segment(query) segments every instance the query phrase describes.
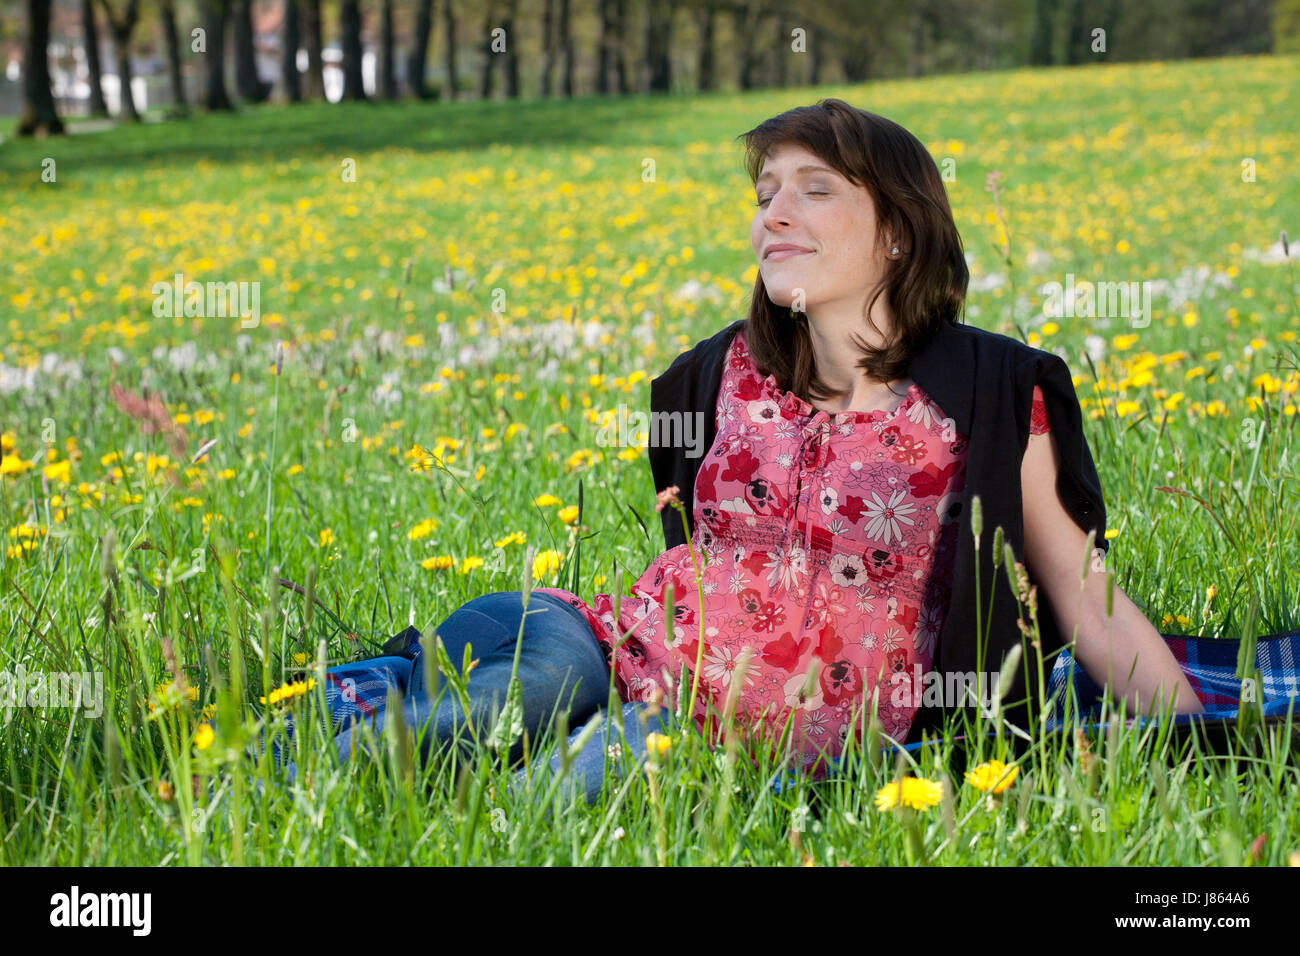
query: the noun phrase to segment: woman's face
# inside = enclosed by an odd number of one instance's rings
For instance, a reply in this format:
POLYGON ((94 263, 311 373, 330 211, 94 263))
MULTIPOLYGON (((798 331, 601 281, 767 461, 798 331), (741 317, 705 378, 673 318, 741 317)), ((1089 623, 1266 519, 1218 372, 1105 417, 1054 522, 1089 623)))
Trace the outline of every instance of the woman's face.
POLYGON ((751 228, 751 240, 768 296, 780 307, 800 306, 798 295, 802 289, 802 311, 811 317, 819 308, 838 302, 861 311, 870 292, 881 277, 885 264, 884 253, 877 248, 877 224, 874 203, 867 188, 854 185, 814 154, 798 145, 785 144, 776 146, 765 161, 755 185, 756 212, 751 228), (780 251, 778 246, 799 246, 803 251, 780 251))

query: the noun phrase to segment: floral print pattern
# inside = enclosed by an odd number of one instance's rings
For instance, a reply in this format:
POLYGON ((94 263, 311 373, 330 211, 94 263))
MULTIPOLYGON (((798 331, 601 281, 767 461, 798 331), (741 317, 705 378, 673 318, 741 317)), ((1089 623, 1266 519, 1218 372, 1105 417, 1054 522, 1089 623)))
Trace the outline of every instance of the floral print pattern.
MULTIPOLYGON (((703 567, 699 590, 688 544, 663 552, 634 583, 615 617, 613 595, 597 594, 591 605, 562 588, 539 588, 567 601, 587 617, 612 669, 621 699, 675 703, 677 693, 689 693, 698 657, 701 666, 694 718, 702 728, 711 703, 720 715, 731 705, 745 739, 776 740, 789 722, 791 746, 803 767, 824 772, 817 755, 838 756, 851 733, 860 734, 873 699, 884 732, 900 743, 907 736, 949 605, 959 496, 964 487, 967 439, 915 383, 894 410, 826 412, 779 388, 774 376, 759 373, 739 332, 728 351, 716 409, 717 435, 695 478, 693 547, 703 567), (666 622, 666 590, 674 588, 671 637, 666 622)), ((1034 433, 1047 430, 1041 392, 1034 389, 1034 433)))

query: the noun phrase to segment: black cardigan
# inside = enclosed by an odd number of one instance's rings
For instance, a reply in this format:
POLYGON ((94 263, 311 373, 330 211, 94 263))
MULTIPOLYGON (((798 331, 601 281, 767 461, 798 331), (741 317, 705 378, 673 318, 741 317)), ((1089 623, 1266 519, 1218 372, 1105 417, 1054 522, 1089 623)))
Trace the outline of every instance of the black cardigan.
MULTIPOLYGON (((1017 623, 1021 611, 1003 568, 992 570, 993 530, 1000 525, 1018 560, 1024 562, 1020 465, 1029 437, 1033 388, 1040 385, 1060 460, 1057 489, 1064 507, 1083 530, 1096 530, 1095 546, 1108 552, 1102 487, 1083 431, 1080 404, 1067 366, 1060 357, 1007 336, 946 320, 911 359, 909 375, 968 439, 965 488, 956 507, 961 515, 953 568, 952 601, 937 643, 933 668, 948 687, 947 673, 997 672, 1009 648, 1023 639, 1017 623), (972 494, 980 498, 983 525, 980 543, 981 617, 988 618, 992 593, 992 625, 987 629, 982 668, 977 668, 974 540, 969 517, 972 494)), ((723 363, 733 337, 747 322, 742 318, 678 356, 664 373, 651 381, 651 443, 648 454, 656 491, 677 484, 694 535, 693 491, 696 473, 716 438, 716 405, 723 363), (657 445, 658 436, 671 434, 664 424, 678 419, 661 417, 671 413, 695 414, 705 436, 698 457, 689 457, 683 443, 657 445)), ((1036 653, 1025 640, 1021 665, 1005 701, 1004 714, 1014 725, 1033 733, 1025 701, 1037 701, 1036 653)), ((1039 589, 1038 600, 1045 678, 1063 641, 1048 597, 1039 589)), ((938 735, 948 709, 919 707, 907 742, 920 741, 923 730, 938 735)), ((661 514, 667 548, 685 543, 680 514, 666 506, 661 514)), ((968 706, 965 710, 973 728, 976 710, 968 706)))

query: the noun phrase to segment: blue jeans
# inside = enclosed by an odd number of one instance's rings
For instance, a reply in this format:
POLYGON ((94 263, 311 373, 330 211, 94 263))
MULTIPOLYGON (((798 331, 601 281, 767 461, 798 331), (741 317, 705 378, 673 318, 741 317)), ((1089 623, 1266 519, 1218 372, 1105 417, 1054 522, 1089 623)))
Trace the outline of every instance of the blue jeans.
MULTIPOLYGON (((434 629, 458 673, 467 643, 476 662, 465 683, 475 730, 481 742, 487 736, 506 698, 520 625, 524 618, 518 675, 522 687, 523 725, 532 745, 546 729, 554 733, 554 717, 567 711, 570 734, 565 745, 572 748, 585 723, 609 704, 610 676, 603 652, 582 613, 549 594, 531 592, 526 616, 520 590, 488 593, 463 604, 434 629)), ((415 731, 421 759, 426 761, 447 746, 456 747, 468 758, 474 749, 461 700, 447 683, 436 691, 425 686, 423 650, 418 641, 411 646, 412 657, 379 657, 327 669, 327 695, 336 730, 335 745, 342 760, 368 749, 359 722, 372 726, 376 740, 383 741, 389 687, 400 695, 403 723, 415 731)), ((626 702, 620 708, 625 740, 607 719, 570 764, 569 772, 589 803, 599 796, 605 777, 607 756, 620 756, 610 766, 615 777, 621 772, 623 752, 637 764, 645 758, 645 735, 663 730, 666 710, 649 717, 647 705, 626 702)), ((554 749, 542 760, 532 753, 534 785, 560 768, 560 754, 554 749)), ((509 787, 513 791, 528 784, 523 770, 515 771, 509 787)), ((522 739, 509 750, 512 765, 523 757, 522 739)), ((292 782, 296 769, 291 763, 287 769, 292 782)))

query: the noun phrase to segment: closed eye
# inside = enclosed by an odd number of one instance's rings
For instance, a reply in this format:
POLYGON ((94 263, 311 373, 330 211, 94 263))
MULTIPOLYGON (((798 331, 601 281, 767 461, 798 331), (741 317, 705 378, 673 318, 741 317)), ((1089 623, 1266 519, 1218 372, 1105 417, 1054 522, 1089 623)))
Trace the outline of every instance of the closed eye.
MULTIPOLYGON (((754 206, 761 207, 770 202, 771 197, 764 197, 756 202, 754 206)), ((826 196, 831 194, 827 192, 810 192, 805 195, 815 195, 826 196)))

